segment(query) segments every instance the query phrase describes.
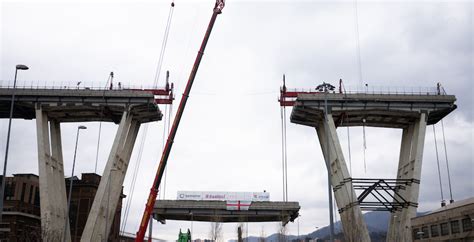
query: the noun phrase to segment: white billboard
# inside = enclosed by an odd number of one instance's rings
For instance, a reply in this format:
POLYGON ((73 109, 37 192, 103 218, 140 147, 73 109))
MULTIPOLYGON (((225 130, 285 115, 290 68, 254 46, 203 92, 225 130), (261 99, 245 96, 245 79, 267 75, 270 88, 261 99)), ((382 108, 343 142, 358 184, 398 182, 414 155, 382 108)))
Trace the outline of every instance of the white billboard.
POLYGON ((177 200, 193 200, 200 201, 198 200, 217 201, 270 201, 270 196, 268 192, 220 192, 198 191, 178 191, 177 196, 177 200))

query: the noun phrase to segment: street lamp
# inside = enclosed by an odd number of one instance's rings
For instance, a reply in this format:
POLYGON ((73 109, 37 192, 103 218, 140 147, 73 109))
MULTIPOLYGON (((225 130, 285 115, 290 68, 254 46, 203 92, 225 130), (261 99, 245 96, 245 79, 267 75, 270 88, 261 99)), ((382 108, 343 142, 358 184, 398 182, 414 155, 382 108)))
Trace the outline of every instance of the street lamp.
POLYGON ((297 228, 298 238, 297 236, 299 242, 300 238, 300 222, 299 224, 301 215, 299 213, 297 219, 298 219, 297 222, 297 228))
POLYGON ((73 180, 75 165, 77 150, 79 134, 79 131, 82 129, 87 129, 87 127, 82 125, 77 127, 76 141, 75 145, 75 149, 74 153, 72 169, 72 173, 70 178, 69 189, 68 199, 67 208, 65 219, 65 224, 63 234, 63 241, 65 242, 66 240, 66 233, 67 229, 69 226, 69 213, 71 200, 72 192, 73 180))
POLYGON ((330 231, 329 238, 331 242, 334 242, 334 233, 333 204, 331 184, 331 176, 330 153, 331 151, 329 147, 329 136, 330 128, 328 124, 329 123, 328 116, 328 112, 327 95, 330 91, 334 91, 335 87, 328 83, 323 82, 323 84, 317 85, 316 90, 320 92, 324 92, 324 114, 326 133, 325 131, 326 139, 326 145, 325 149, 326 151, 326 155, 325 159, 328 175, 328 192, 329 204, 330 226, 330 231))
POLYGON ((2 221, 3 205, 4 195, 5 185, 5 181, 8 157, 9 145, 11 129, 11 125, 13 113, 15 94, 17 75, 18 70, 28 70, 29 68, 25 65, 17 64, 15 70, 15 74, 13 88, 11 103, 9 118, 9 122, 8 126, 7 137, 6 147, 5 154, 3 170, 2 182, 1 186, 0 195, 0 224, 2 221))
POLYGON ((191 238, 193 235, 193 212, 190 212, 191 218, 191 238))

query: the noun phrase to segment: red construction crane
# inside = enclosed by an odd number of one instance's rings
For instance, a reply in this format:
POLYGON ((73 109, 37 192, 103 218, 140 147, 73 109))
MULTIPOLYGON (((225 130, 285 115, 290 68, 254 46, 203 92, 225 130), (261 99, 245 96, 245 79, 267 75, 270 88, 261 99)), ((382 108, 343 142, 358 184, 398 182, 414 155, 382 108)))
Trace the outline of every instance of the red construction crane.
POLYGON ((151 216, 158 192, 163 175, 176 133, 188 98, 200 63, 206 46, 214 24, 218 15, 222 12, 225 4, 224 0, 216 0, 211 19, 199 51, 196 58, 185 89, 177 111, 165 146, 162 155, 157 171, 146 205, 145 209, 135 242, 143 242, 148 223, 151 216))

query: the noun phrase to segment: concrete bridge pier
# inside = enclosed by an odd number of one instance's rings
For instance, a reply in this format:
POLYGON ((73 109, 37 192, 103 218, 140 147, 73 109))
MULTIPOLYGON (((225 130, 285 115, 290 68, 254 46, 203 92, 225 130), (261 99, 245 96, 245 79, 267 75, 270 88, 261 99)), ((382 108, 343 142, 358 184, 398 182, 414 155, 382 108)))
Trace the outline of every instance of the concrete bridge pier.
POLYGON ((407 127, 403 129, 400 154, 397 175, 397 179, 412 179, 415 181, 411 186, 407 186, 405 190, 399 190, 398 192, 407 200, 417 204, 411 204, 406 208, 394 212, 391 215, 387 237, 387 241, 401 242, 406 241, 412 241, 411 224, 411 218, 416 217, 417 206, 419 194, 419 187, 421 174, 422 162, 425 134, 427 122, 425 113, 421 113, 419 119, 407 127))
POLYGON ((130 159, 135 141, 139 131, 140 126, 140 122, 134 118, 130 111, 125 111, 122 116, 106 166, 93 203, 80 241, 102 241, 106 238, 110 231, 118 201, 121 194, 123 183, 130 159))
MULTIPOLYGON (((101 241, 110 230, 121 192, 125 174, 127 169, 134 144, 141 124, 162 120, 162 114, 158 107, 158 103, 167 104, 173 99, 169 89, 135 90, 131 89, 109 90, 73 89, 32 89, 24 88, 20 89, 0 88, 0 118, 10 118, 11 100, 14 92, 15 97, 13 118, 29 120, 36 119, 38 152, 42 236, 44 241, 62 241, 64 228, 68 217, 66 212, 67 208, 66 188, 64 178, 60 123, 65 122, 92 122, 96 121, 111 122, 119 125, 115 139, 85 228, 83 241, 101 241), (156 99, 156 96, 162 96, 164 92, 168 99, 156 99)), ((67 230, 66 240, 71 241, 70 230, 67 230)))
POLYGON ((327 114, 327 122, 324 118, 316 127, 316 129, 323 154, 326 161, 326 165, 329 164, 328 170, 330 171, 331 183, 338 208, 340 208, 340 215, 346 241, 370 241, 369 233, 362 215, 361 209, 357 202, 357 196, 351 182, 346 181, 351 178, 345 161, 343 155, 342 149, 337 135, 336 128, 332 114, 327 114), (328 150, 328 144, 329 146, 329 153, 328 150))
MULTIPOLYGON (((37 135, 40 189, 41 217, 42 236, 44 241, 58 241, 62 240, 65 223, 67 220, 67 204, 66 191, 64 179, 64 174, 62 150, 61 140, 60 123, 54 120, 48 120, 47 112, 43 111, 39 104, 36 110, 37 135)), ((71 241, 70 230, 67 230, 66 241, 71 241)))
MULTIPOLYGON (((298 93, 293 105, 291 116, 291 122, 316 128, 325 159, 330 167, 331 181, 341 218, 345 236, 348 241, 370 241, 365 223, 362 217, 361 210, 372 211, 388 211, 392 213, 387 241, 393 242, 411 241, 411 219, 416 216, 418 201, 423 149, 426 126, 435 124, 457 108, 455 96, 438 91, 422 93, 327 93, 323 95, 319 93, 298 93), (336 131, 335 123, 339 127, 354 127, 359 126, 402 129, 403 133, 396 179, 374 178, 351 178, 348 172, 336 131), (354 188, 360 192, 356 198, 354 188), (327 143, 330 151, 325 154, 327 143), (328 121, 324 118, 327 111, 328 121)), ((294 97, 294 93, 288 92, 286 97, 294 97)), ((380 159, 381 163, 387 162, 380 159)))

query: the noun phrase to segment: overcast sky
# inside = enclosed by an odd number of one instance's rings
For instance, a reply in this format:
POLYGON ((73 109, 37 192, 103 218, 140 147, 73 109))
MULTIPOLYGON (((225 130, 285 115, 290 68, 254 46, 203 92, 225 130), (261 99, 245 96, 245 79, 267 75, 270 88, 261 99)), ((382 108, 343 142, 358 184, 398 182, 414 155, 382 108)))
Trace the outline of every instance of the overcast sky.
MULTIPOLYGON (((282 200, 280 108, 277 99, 282 73, 287 74, 287 87, 312 88, 325 81, 336 85, 340 77, 348 87, 359 85, 355 5, 353 1, 228 1, 222 15, 218 17, 201 65, 169 159, 166 192, 166 199, 175 199, 177 190, 216 191, 269 191, 273 201, 282 200)), ((152 85, 170 5, 168 1, 0 1, 1 60, 0 75, 2 85, 12 84, 15 64, 27 64, 31 69, 18 74, 19 85, 50 86, 83 81, 86 86, 104 86, 110 71, 114 71, 116 82, 133 85, 152 85)), ((469 1, 450 2, 406 1, 364 2, 357 3, 360 43, 362 82, 372 86, 417 88, 434 87, 440 81, 448 93, 456 95, 458 109, 444 119, 445 131, 455 201, 474 195, 473 98, 473 3, 469 1)), ((300 234, 305 234, 328 224, 326 170, 315 130, 288 122, 288 187, 290 200, 301 202, 300 234)), ((176 89, 175 110, 212 12, 214 1, 176 1, 161 79, 162 85, 165 70, 169 70, 176 89)), ((350 128, 353 177, 395 178, 402 130, 367 128, 367 171, 364 171, 362 127, 350 128)), ((136 233, 161 153, 163 122, 150 123, 126 231, 136 233)), ((38 173, 35 121, 13 120, 8 173, 38 173)), ((66 176, 70 176, 76 127, 83 124, 89 128, 80 134, 76 172, 94 172, 98 123, 61 124, 66 176)), ((421 184, 419 212, 439 208, 440 198, 433 133, 430 125, 426 133, 421 184)), ((98 173, 102 173, 117 126, 104 123, 99 154, 98 173)), ((154 234, 162 239, 176 240, 179 229, 190 228, 190 222, 169 222, 165 225, 154 225, 154 234)), ((441 126, 436 124, 445 199, 449 200, 441 126)), ((277 223, 248 224, 249 235, 271 234, 277 232, 277 223)), ((136 165, 139 142, 136 142, 125 184, 125 194, 129 193, 131 176, 136 165)), ((208 238, 210 224, 194 222, 194 238, 208 238)), ((7 120, 0 122, 0 158, 5 152, 7 120)), ((236 238, 236 224, 224 225, 225 239, 236 238)), ((337 131, 347 158, 347 134, 345 128, 337 131)), ((289 224, 289 233, 297 234, 297 225, 289 224)))

